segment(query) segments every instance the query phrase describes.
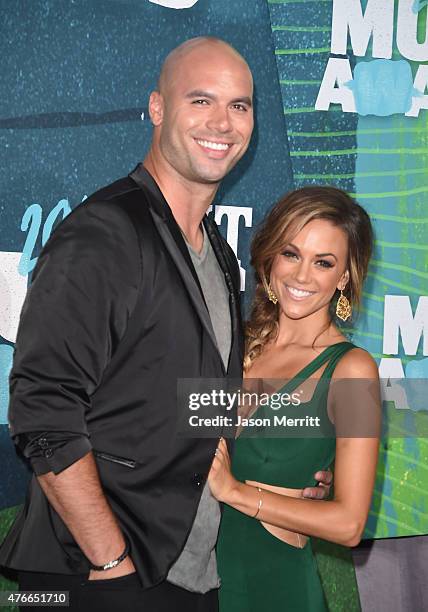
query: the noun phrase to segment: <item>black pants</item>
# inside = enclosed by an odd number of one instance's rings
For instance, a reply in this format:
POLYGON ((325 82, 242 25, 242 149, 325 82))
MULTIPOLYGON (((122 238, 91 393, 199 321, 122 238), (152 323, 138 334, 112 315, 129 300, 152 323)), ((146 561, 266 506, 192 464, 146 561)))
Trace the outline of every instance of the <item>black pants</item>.
MULTIPOLYGON (((138 577, 135 573, 122 577, 104 580, 87 581, 85 576, 26 572, 19 572, 19 590, 24 591, 69 591, 69 607, 54 606, 47 609, 66 612, 218 612, 218 595, 217 590, 213 590, 204 595, 190 592, 166 582, 151 588, 143 590, 138 577)), ((37 608, 26 606, 20 606, 21 612, 36 612, 37 608)))

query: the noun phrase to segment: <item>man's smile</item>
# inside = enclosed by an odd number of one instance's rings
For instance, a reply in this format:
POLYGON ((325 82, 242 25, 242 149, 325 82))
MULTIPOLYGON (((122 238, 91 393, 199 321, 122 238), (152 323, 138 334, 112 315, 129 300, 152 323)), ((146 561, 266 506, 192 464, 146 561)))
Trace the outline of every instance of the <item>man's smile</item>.
POLYGON ((208 154, 211 159, 223 159, 227 157, 230 150, 234 143, 222 142, 217 142, 215 141, 197 138, 194 138, 195 141, 204 152, 208 154))
POLYGON ((224 151, 228 150, 231 146, 231 144, 205 140, 197 139, 196 142, 200 145, 205 148, 208 148, 214 150, 219 150, 224 151))

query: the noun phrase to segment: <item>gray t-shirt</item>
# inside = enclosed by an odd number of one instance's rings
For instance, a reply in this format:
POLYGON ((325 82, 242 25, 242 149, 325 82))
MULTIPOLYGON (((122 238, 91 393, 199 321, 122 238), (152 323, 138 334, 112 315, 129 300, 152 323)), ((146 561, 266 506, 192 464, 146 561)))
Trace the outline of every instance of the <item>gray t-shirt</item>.
MULTIPOLYGON (((179 557, 168 573, 167 580, 172 583, 191 591, 203 593, 219 586, 215 548, 221 516, 219 504, 211 493, 207 482, 203 490, 194 522, 184 548, 179 557)), ((223 274, 211 245, 205 229, 202 224, 204 236, 203 248, 199 254, 194 251, 190 245, 186 243, 200 283, 208 309, 217 343, 225 368, 227 369, 232 338, 228 291, 223 274)))

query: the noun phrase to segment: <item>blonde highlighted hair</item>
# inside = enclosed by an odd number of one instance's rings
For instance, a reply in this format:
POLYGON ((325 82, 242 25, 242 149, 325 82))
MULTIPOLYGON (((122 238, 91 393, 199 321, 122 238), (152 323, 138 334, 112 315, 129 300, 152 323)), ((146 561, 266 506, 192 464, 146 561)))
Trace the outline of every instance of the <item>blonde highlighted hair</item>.
MULTIPOLYGON (((250 317, 246 327, 246 346, 244 362, 244 369, 248 370, 252 363, 260 354, 265 346, 276 337, 278 329, 279 304, 275 305, 266 297, 273 260, 303 227, 312 220, 321 219, 329 221, 343 231, 347 237, 348 245, 348 255, 347 268, 349 272, 349 281, 343 293, 355 308, 360 304, 363 283, 367 273, 373 242, 373 232, 369 216, 361 206, 343 191, 334 187, 318 186, 309 186, 288 193, 271 210, 253 239, 251 247, 251 263, 255 271, 256 287, 250 317)), ((337 290, 330 303, 330 315, 332 322, 339 292, 337 290)))

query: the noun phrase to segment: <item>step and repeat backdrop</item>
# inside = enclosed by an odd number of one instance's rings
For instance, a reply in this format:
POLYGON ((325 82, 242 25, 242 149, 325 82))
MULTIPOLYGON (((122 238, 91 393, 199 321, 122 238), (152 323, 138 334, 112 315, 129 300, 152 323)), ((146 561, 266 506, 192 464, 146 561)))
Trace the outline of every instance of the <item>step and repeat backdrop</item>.
POLYGON ((249 152, 220 188, 211 212, 236 253, 241 267, 242 289, 247 306, 251 295, 252 275, 247 258, 251 233, 277 198, 290 189, 308 184, 336 185, 350 192, 369 211, 376 231, 376 248, 365 289, 362 310, 350 333, 354 342, 369 350, 379 364, 386 407, 395 423, 395 434, 383 439, 374 498, 365 534, 366 539, 428 534, 428 439, 422 435, 428 420, 428 401, 413 402, 402 382, 428 378, 428 186, 426 180, 428 156, 428 41, 426 0, 23 0, 0 0, 1 19, 0 174, 0 454, 2 465, 0 484, 0 526, 5 530, 17 506, 22 502, 29 476, 26 466, 17 457, 9 438, 7 421, 8 383, 20 310, 37 256, 58 223, 96 189, 128 173, 144 157, 152 133, 146 105, 163 60, 170 50, 187 38, 202 35, 219 36, 234 45, 248 61, 255 78, 256 126, 249 152))

